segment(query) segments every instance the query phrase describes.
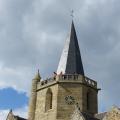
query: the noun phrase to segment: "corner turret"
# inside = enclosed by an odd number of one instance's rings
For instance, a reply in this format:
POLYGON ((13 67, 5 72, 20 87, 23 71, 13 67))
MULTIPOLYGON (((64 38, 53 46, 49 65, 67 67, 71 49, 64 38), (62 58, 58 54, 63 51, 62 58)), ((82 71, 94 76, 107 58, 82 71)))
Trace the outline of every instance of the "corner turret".
POLYGON ((39 81, 40 83, 41 77, 39 71, 39 69, 37 73, 35 76, 32 81, 31 95, 29 105, 29 111, 28 116, 28 120, 34 120, 35 113, 36 105, 37 91, 36 93, 37 89, 37 85, 39 81))
POLYGON ((36 82, 40 82, 41 78, 39 71, 39 68, 38 71, 33 80, 38 81, 36 82))

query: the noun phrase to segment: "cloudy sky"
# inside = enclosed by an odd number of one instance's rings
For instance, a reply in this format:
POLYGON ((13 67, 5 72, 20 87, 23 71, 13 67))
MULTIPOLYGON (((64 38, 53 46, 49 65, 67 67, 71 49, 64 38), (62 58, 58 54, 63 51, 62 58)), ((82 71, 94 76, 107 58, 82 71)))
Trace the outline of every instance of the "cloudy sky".
POLYGON ((46 0, 48 1, 42 0, 0 0, 0 66, 0 119, 4 120, 10 108, 12 108, 15 114, 25 117, 27 116, 28 100, 30 93, 31 80, 37 72, 37 69, 40 69, 40 73, 43 79, 44 78, 50 77, 57 68, 62 50, 64 45, 65 40, 70 29, 71 21, 70 12, 73 8, 74 12, 74 21, 79 42, 81 51, 84 68, 86 76, 90 77, 98 82, 98 85, 101 90, 99 93, 99 112, 105 111, 109 109, 114 105, 120 106, 120 93, 119 95, 120 87, 120 22, 120 0, 46 0))

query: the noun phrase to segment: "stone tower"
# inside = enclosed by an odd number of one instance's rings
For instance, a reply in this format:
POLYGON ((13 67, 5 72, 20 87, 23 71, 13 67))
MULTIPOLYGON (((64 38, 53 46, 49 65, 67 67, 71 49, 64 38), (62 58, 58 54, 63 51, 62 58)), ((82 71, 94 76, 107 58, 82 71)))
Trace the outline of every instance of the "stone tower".
POLYGON ((29 110, 29 120, 70 120, 70 117, 73 112, 74 108, 74 107, 77 103, 80 107, 80 110, 85 113, 91 115, 95 115, 98 111, 97 93, 98 94, 97 82, 85 76, 81 57, 79 46, 75 29, 74 24, 72 21, 71 29, 70 33, 66 41, 65 46, 63 50, 56 74, 52 77, 48 79, 41 81, 40 78, 39 73, 33 80, 29 110))
POLYGON ((40 83, 41 76, 40 78, 39 69, 38 72, 32 81, 32 85, 31 94, 30 100, 29 107, 28 120, 34 120, 35 114, 36 105, 37 91, 37 85, 39 81, 40 83))

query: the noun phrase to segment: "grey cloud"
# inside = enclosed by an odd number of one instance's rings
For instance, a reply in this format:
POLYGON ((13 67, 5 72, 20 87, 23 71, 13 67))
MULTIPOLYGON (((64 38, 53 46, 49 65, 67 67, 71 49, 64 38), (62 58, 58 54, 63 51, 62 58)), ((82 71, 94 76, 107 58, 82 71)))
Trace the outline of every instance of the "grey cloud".
POLYGON ((53 71, 56 71, 62 49, 70 27, 71 21, 70 14, 70 10, 73 9, 75 10, 75 15, 74 19, 77 33, 80 45, 82 57, 86 75, 98 81, 99 85, 102 89, 99 96, 100 101, 100 111, 105 105, 106 109, 111 105, 115 104, 119 105, 119 95, 116 95, 116 93, 119 89, 120 82, 119 81, 119 72, 120 70, 119 65, 120 57, 119 53, 120 47, 120 40, 119 42, 120 34, 120 14, 119 16, 120 8, 120 0, 104 0, 98 1, 90 0, 92 1, 86 0, 82 1, 82 0, 71 1, 67 0, 61 1, 63 0, 54 1, 56 0, 43 1, 45 0, 34 0, 36 1, 28 0, 18 0, 20 1, 12 0, 2 0, 1 4, 0 15, 2 16, 0 19, 0 63, 2 63, 2 67, 0 67, 0 86, 6 87, 10 86, 13 87, 19 91, 20 90, 28 92, 30 88, 31 80, 34 76, 34 72, 39 68, 43 79, 52 75, 53 71), (25 82, 29 84, 26 89, 25 82), (114 88, 113 84, 118 84, 114 88), (102 106, 103 100, 104 104, 102 106), (6 81, 9 79, 9 82, 6 81))

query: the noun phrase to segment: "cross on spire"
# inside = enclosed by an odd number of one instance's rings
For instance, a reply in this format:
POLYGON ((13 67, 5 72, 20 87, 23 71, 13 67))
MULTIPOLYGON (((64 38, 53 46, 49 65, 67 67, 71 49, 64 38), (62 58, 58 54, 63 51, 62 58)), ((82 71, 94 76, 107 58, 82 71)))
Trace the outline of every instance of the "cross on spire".
POLYGON ((74 10, 71 10, 71 15, 70 15, 72 18, 73 20, 74 16, 74 10))

